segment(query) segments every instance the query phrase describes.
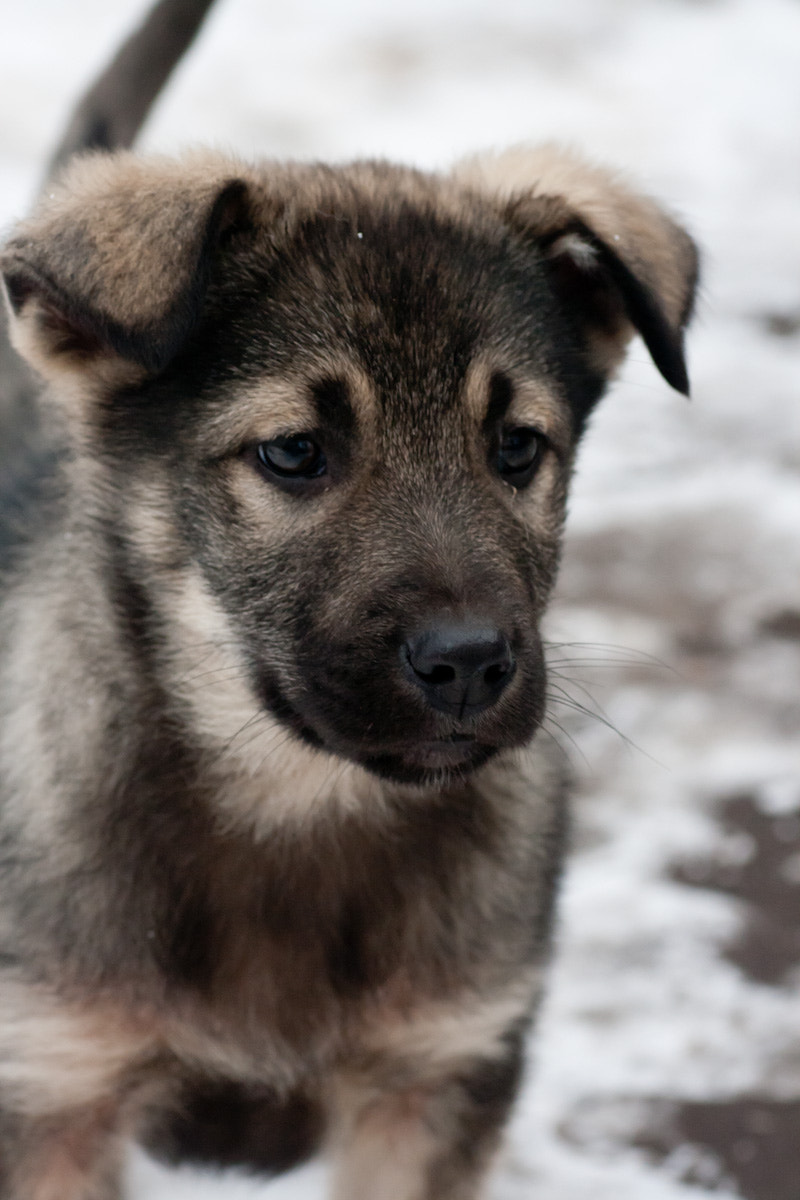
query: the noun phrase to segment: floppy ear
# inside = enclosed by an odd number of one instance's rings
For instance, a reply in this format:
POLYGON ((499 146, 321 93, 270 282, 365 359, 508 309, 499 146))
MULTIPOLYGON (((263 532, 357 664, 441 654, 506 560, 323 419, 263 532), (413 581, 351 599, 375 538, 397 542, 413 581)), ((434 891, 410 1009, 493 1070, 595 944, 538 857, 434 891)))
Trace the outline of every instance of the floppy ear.
POLYGON ((535 149, 517 149, 503 154, 472 159, 455 168, 456 179, 497 200, 508 222, 543 253, 555 288, 585 329, 594 367, 607 377, 616 368, 634 331, 639 331, 657 368, 671 386, 688 395, 689 386, 683 351, 683 332, 691 316, 698 275, 698 253, 690 236, 650 199, 631 190, 612 173, 584 163, 573 153, 550 145, 535 149))
POLYGON ((93 156, 77 161, 0 253, 0 262, 11 311, 11 337, 17 349, 48 379, 76 371, 121 381, 139 379, 162 370, 186 341, 198 319, 222 237, 247 219, 248 185, 241 179, 225 178, 226 162, 191 160, 180 163, 122 155, 93 156))

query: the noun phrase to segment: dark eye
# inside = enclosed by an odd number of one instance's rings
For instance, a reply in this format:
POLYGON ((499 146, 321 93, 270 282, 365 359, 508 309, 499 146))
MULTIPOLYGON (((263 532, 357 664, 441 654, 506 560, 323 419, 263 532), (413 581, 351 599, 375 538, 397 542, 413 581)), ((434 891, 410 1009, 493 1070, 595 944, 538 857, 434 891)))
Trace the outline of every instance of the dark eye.
POLYGON ((281 436, 258 444, 256 454, 260 466, 267 472, 282 479, 308 479, 315 478, 325 473, 327 466, 325 455, 314 439, 305 434, 281 436))
POLYGON ((534 429, 526 427, 516 427, 504 430, 501 434, 495 460, 495 466, 501 477, 515 487, 525 486, 533 477, 544 452, 545 444, 545 437, 534 429))

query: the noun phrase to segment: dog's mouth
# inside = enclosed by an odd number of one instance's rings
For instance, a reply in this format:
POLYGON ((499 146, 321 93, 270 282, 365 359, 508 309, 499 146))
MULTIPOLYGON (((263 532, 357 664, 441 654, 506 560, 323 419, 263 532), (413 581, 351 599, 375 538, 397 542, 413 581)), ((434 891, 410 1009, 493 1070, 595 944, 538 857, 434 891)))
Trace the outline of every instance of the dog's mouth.
POLYGON ((448 776, 462 776, 480 767, 501 749, 501 745, 491 743, 471 731, 449 730, 440 734, 429 729, 422 729, 419 736, 408 736, 403 739, 374 741, 367 737, 356 740, 339 735, 332 729, 320 730, 317 722, 313 722, 285 694, 273 680, 263 687, 263 696, 272 713, 299 738, 311 747, 354 762, 380 777, 404 783, 421 784, 445 781, 448 776))
POLYGON ((442 738, 422 740, 401 746, 399 754, 410 766, 417 764, 424 768, 462 767, 470 763, 483 750, 489 750, 489 747, 482 747, 474 735, 453 733, 442 738))
POLYGON ((486 744, 469 735, 451 735, 441 739, 415 741, 389 748, 383 748, 380 752, 361 756, 360 760, 363 766, 377 775, 400 782, 418 784, 445 782, 448 777, 458 777, 472 772, 489 760, 500 748, 486 744))

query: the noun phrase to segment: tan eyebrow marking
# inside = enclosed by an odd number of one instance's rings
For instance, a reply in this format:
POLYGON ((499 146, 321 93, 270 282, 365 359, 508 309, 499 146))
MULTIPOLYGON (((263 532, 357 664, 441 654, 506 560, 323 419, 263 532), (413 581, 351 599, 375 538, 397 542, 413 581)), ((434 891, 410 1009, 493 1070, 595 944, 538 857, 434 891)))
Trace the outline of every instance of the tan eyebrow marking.
POLYGON ((374 427, 377 409, 373 388, 367 376, 353 364, 321 358, 296 373, 269 375, 232 387, 230 400, 207 418, 203 432, 203 447, 210 455, 233 452, 246 444, 266 440, 280 434, 303 432, 318 425, 325 404, 324 395, 327 386, 332 384, 342 388, 344 400, 356 416, 357 425, 366 435, 374 427))
POLYGON ((517 371, 506 369, 487 358, 476 360, 471 366, 464 388, 464 399, 467 410, 481 425, 492 416, 492 406, 497 410, 497 419, 502 419, 505 424, 532 426, 548 437, 559 456, 567 456, 572 442, 572 423, 566 402, 558 396, 550 383, 543 378, 522 377, 517 371))

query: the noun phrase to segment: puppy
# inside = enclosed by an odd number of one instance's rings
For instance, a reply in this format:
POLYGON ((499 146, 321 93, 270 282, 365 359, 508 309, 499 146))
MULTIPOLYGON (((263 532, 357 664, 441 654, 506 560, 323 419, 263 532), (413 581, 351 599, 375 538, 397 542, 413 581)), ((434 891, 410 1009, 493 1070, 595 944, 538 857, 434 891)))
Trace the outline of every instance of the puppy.
POLYGON ((524 1041, 539 999, 564 836, 565 774, 544 733, 546 674, 539 626, 556 574, 567 487, 577 441, 636 330, 671 386, 688 391, 681 343, 695 288, 697 256, 690 238, 650 200, 568 154, 549 148, 472 161, 440 176, 370 161, 334 168, 195 155, 178 161, 100 153, 75 160, 1 252, 13 343, 45 382, 42 416, 53 450, 24 529, 8 537, 0 625, 0 1200, 118 1200, 125 1140, 137 1137, 163 1156, 282 1169, 322 1147, 331 1158, 334 1200, 478 1200, 519 1081, 524 1041))

